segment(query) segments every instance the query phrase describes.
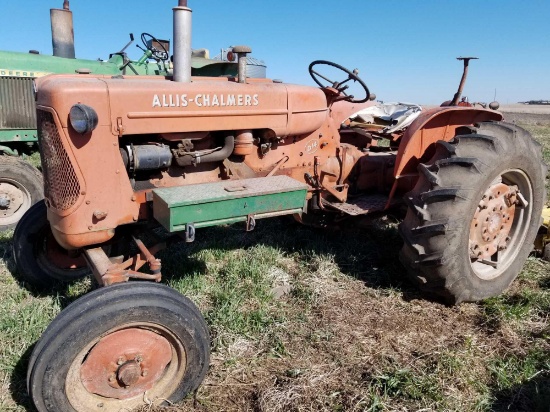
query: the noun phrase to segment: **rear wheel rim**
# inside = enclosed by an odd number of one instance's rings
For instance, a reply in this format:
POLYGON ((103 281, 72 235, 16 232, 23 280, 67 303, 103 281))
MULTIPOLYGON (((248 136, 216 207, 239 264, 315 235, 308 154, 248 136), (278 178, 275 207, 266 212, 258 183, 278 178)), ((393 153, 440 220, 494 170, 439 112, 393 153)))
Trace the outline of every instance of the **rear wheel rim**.
POLYGON ((509 268, 516 259, 521 250, 526 238, 533 212, 534 191, 530 180, 526 173, 518 169, 511 169, 502 173, 491 185, 484 194, 477 208, 471 223, 469 240, 470 256, 470 263, 474 274, 481 280, 488 281, 498 278, 509 268), (505 192, 501 193, 502 187, 508 188, 510 196, 517 191, 517 194, 504 202, 500 201, 506 196, 505 192))

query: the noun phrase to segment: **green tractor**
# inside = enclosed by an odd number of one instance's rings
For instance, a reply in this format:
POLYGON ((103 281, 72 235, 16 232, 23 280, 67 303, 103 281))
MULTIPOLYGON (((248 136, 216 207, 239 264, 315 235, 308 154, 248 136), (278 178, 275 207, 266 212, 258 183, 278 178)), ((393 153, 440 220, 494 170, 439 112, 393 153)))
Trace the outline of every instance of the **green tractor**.
MULTIPOLYGON (((62 9, 50 9, 52 33, 53 56, 43 55, 33 50, 28 53, 5 51, 0 51, 0 231, 13 228, 26 211, 35 203, 43 197, 43 184, 41 172, 25 160, 25 156, 38 152, 36 117, 33 82, 35 78, 51 74, 102 74, 107 76, 144 75, 171 76, 172 72, 170 57, 170 41, 161 40, 147 33, 141 33, 142 46, 138 46, 143 52, 141 58, 135 61, 129 59, 126 50, 134 41, 134 36, 130 33, 130 42, 118 52, 111 54, 107 61, 76 59, 75 54, 72 13, 69 7, 69 1, 65 0, 62 9)), ((220 76, 236 75, 238 70, 237 62, 208 59, 208 52, 201 50, 193 53, 192 61, 193 75, 220 76)))

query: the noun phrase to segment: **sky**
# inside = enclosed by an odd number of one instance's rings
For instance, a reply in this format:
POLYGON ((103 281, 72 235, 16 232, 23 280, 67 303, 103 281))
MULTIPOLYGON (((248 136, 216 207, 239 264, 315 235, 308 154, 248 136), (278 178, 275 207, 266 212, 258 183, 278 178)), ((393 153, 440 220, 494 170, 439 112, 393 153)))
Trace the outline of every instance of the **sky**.
MULTIPOLYGON (((189 0, 189 7, 193 9, 193 48, 208 48, 212 57, 229 45, 249 45, 253 51, 252 56, 266 62, 268 77, 289 83, 314 85, 307 71, 310 61, 321 59, 333 61, 352 70, 358 68, 360 76, 380 100, 435 104, 451 99, 457 88, 462 72, 462 63, 455 59, 460 56, 474 56, 480 59, 471 62, 469 77, 464 92, 470 101, 489 102, 495 98, 503 105, 527 100, 550 99, 550 0, 381 0, 292 0, 266 1, 189 0)), ((128 41, 130 32, 134 33, 138 42, 141 32, 148 32, 161 39, 172 39, 172 7, 177 6, 178 0, 135 0, 131 1, 103 0, 70 0, 74 18, 76 57, 88 59, 107 58, 110 53, 120 50, 128 41)), ((0 27, 0 50, 20 51, 37 50, 44 54, 52 54, 49 8, 62 8, 63 0, 30 0, 14 1, 2 0, 2 23, 0 27)), ((141 53, 133 44, 127 51, 131 57, 138 59, 141 53)))

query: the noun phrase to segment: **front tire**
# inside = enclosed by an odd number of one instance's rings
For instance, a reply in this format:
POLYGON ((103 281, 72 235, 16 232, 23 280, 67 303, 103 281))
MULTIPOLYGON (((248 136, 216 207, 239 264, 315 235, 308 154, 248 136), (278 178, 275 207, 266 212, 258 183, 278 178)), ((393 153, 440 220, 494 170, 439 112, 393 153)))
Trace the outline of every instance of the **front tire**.
POLYGON ((207 371, 209 363, 209 337, 206 324, 198 309, 191 301, 172 289, 163 285, 144 282, 134 282, 114 285, 93 291, 74 302, 59 314, 45 331, 32 353, 29 363, 27 378, 28 391, 39 412, 72 412, 132 410, 151 401, 157 404, 178 402, 200 385, 207 371))
POLYGON ((13 255, 16 263, 17 273, 24 281, 37 288, 47 288, 60 281, 72 281, 87 276, 90 272, 83 257, 79 256, 73 257, 55 241, 47 217, 47 209, 45 202, 41 200, 30 208, 17 224, 13 237, 13 255))
POLYGON ((546 196, 545 187, 546 167, 543 163, 540 147, 525 130, 511 124, 491 122, 479 124, 449 142, 437 141, 436 153, 428 163, 419 165, 419 179, 413 190, 405 196, 409 211, 399 230, 405 242, 399 257, 411 276, 427 292, 438 295, 453 304, 481 300, 502 293, 518 275, 530 252, 540 224, 542 210, 546 196))

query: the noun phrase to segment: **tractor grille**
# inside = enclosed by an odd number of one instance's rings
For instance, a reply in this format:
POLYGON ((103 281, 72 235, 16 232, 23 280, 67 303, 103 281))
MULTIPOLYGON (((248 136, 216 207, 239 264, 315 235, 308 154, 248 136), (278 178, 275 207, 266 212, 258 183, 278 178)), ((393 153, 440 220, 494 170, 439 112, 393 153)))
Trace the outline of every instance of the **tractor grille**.
POLYGON ((44 174, 44 186, 45 196, 49 201, 52 207, 60 211, 65 211, 71 208, 78 200, 80 193, 80 184, 72 164, 66 151, 54 121, 52 114, 48 112, 39 111, 38 116, 38 132, 41 155, 42 167, 44 174))
POLYGON ((0 129, 36 129, 36 114, 33 92, 33 79, 20 77, 6 77, 2 76, 0 79, 0 129))

